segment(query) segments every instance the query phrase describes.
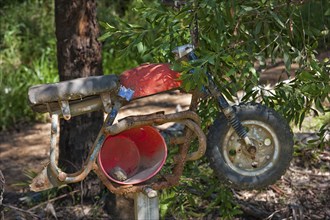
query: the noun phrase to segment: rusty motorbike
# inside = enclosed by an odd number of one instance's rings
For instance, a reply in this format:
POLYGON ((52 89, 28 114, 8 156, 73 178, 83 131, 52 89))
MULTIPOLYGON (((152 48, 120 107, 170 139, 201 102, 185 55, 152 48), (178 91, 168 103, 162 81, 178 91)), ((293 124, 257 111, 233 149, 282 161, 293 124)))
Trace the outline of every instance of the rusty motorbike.
MULTIPOLYGON (((51 122, 50 161, 40 174, 34 178, 30 188, 34 191, 40 191, 84 180, 90 171, 94 171, 106 187, 112 192, 118 194, 141 192, 147 187, 156 190, 178 185, 186 162, 197 160, 206 155, 210 165, 220 181, 240 189, 250 189, 261 188, 274 183, 283 175, 290 163, 293 151, 293 136, 290 128, 286 121, 275 111, 263 105, 255 103, 243 103, 236 105, 230 105, 214 82, 210 73, 206 72, 209 82, 203 89, 194 89, 191 93, 191 102, 188 110, 167 114, 163 112, 157 112, 150 114, 129 116, 114 123, 119 110, 124 106, 134 100, 173 90, 181 90, 180 73, 172 70, 169 64, 145 64, 126 71, 119 75, 108 75, 74 79, 57 83, 37 85, 30 88, 28 94, 30 106, 37 112, 51 114, 51 122), (97 137, 81 170, 75 173, 67 173, 57 166, 56 157, 58 152, 57 139, 59 119, 68 120, 72 117, 103 109, 106 117, 97 137), (218 117, 205 134, 201 128, 201 119, 196 112, 200 101, 207 98, 214 99, 218 106, 218 117), (166 141, 155 127, 170 122, 182 124, 185 128, 182 135, 171 137, 166 141), (178 150, 171 160, 169 168, 164 171, 160 172, 166 161, 168 153, 175 144, 178 150), (199 144, 197 150, 191 150, 190 146, 194 140, 199 144)), ((176 48, 173 52, 177 57, 192 60, 198 59, 191 44, 187 44, 176 48)))

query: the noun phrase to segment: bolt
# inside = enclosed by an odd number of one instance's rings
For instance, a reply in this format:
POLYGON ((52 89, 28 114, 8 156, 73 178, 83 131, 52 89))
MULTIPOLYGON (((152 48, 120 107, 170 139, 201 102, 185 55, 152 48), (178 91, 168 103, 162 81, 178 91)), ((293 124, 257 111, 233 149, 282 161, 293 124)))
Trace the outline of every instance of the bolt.
POLYGON ((270 158, 269 154, 268 156, 267 154, 266 159, 269 160, 270 158))
POLYGON ((67 174, 63 172, 60 172, 58 175, 58 179, 63 182, 63 180, 64 182, 67 176, 67 174))
POLYGON ((71 116, 72 115, 68 115, 64 114, 63 117, 65 120, 70 120, 71 116))
POLYGON ((152 189, 153 188, 147 187, 145 189, 144 187, 144 192, 147 196, 149 198, 154 198, 158 196, 158 195, 157 191, 152 189))
POLYGON ((241 164, 238 165, 241 169, 243 165, 241 164))
POLYGON ((37 188, 45 186, 44 185, 44 180, 40 179, 37 179, 35 185, 37 188))
POLYGON ((235 137, 233 136, 231 136, 230 140, 234 140, 235 137))
POLYGON ((264 143, 266 146, 270 146, 271 144, 271 140, 268 138, 267 137, 264 141, 264 143))
POLYGON ((253 155, 256 154, 257 150, 255 146, 249 146, 247 150, 248 150, 249 153, 253 155))
POLYGON ((117 166, 115 166, 110 172, 109 174, 115 179, 119 181, 124 181, 128 179, 128 176, 126 172, 121 167, 117 166))

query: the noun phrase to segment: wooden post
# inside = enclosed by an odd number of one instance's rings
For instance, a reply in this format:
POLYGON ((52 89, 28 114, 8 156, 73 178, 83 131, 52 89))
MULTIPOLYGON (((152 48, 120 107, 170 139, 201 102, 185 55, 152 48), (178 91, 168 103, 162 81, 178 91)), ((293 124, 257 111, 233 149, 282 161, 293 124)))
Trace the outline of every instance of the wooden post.
POLYGON ((146 188, 143 192, 135 193, 134 199, 135 219, 138 220, 158 220, 159 218, 159 199, 156 191, 150 188, 146 188))

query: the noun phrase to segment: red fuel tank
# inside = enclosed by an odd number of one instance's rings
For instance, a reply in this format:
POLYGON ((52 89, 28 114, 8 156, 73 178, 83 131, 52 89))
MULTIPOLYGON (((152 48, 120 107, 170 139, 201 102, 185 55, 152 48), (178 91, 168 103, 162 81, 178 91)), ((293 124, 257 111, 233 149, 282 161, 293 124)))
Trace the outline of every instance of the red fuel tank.
POLYGON ((142 97, 178 88, 181 86, 181 82, 179 79, 180 73, 174 71, 169 68, 169 64, 144 64, 137 67, 126 71, 121 74, 119 78, 122 85, 135 91, 132 99, 142 97))

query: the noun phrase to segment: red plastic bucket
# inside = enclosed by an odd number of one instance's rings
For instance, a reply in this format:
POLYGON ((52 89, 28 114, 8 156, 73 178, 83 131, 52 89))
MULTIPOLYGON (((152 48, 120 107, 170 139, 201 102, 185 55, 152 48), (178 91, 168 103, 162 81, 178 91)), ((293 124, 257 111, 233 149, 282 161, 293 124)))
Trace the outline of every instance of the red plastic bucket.
POLYGON ((108 136, 104 142, 99 154, 98 159, 99 165, 104 173, 110 180, 120 184, 137 184, 146 181, 158 173, 164 164, 167 156, 167 149, 165 141, 159 132, 154 128, 150 126, 143 126, 145 127, 134 128, 113 136, 108 136))

